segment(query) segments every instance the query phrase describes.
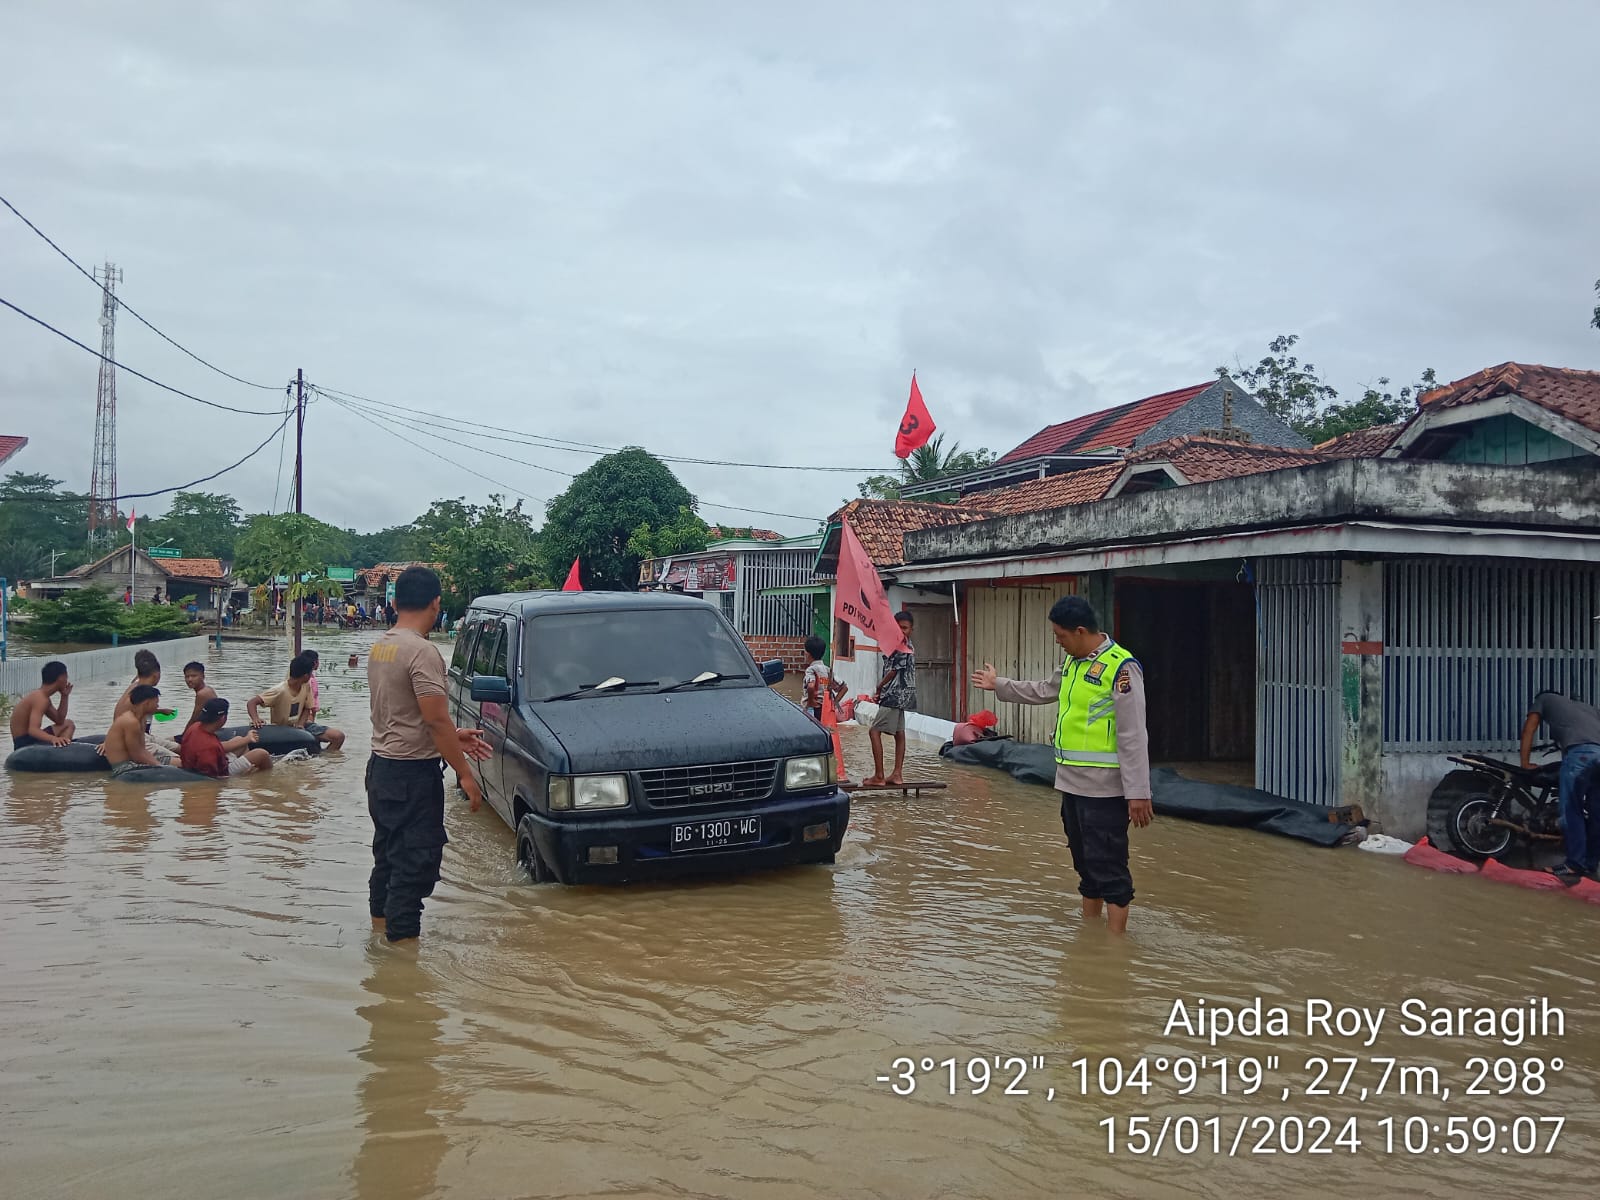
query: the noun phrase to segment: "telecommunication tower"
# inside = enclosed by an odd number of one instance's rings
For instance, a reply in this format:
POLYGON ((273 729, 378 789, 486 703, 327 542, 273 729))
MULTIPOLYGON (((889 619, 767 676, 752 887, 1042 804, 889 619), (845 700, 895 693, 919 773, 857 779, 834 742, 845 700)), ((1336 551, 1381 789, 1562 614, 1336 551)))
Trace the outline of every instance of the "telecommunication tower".
POLYGON ((115 286, 122 281, 122 272, 108 261, 103 267, 95 270, 95 279, 102 284, 102 309, 99 321, 102 330, 101 361, 98 378, 96 422, 95 426, 88 521, 88 537, 91 548, 101 541, 115 538, 117 521, 116 388, 116 373, 114 365, 114 330, 117 305, 115 286))

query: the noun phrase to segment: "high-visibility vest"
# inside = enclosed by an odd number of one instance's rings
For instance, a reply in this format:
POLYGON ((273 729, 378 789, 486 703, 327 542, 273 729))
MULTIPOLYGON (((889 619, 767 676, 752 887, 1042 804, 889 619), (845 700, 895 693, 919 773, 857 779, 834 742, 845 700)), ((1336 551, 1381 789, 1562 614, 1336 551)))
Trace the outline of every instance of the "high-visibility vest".
POLYGON ((1055 741, 1055 757, 1058 765, 1091 768, 1115 769, 1119 767, 1114 692, 1114 680, 1125 663, 1138 661, 1127 650, 1112 642, 1091 660, 1070 660, 1063 669, 1059 697, 1058 722, 1055 741))

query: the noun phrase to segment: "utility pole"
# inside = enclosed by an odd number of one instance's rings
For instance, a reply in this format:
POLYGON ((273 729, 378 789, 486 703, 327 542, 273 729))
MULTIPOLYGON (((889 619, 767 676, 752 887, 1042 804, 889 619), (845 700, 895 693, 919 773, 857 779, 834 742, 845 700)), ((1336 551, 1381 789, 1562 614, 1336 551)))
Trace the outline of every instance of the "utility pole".
MULTIPOLYGON (((295 499, 295 510, 297 514, 303 513, 303 432, 305 411, 303 369, 297 369, 295 385, 296 395, 296 420, 295 499)), ((298 656, 303 650, 302 599, 292 601, 293 615, 293 653, 298 656)), ((289 585, 291 591, 299 580, 291 579, 289 585)))

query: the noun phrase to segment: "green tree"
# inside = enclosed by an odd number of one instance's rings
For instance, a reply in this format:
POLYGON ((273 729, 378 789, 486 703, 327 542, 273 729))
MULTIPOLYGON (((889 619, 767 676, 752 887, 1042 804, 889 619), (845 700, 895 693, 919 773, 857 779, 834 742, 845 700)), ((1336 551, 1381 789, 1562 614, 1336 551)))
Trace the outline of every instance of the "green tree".
MULTIPOLYGON (((888 499, 898 499, 903 488, 977 470, 992 464, 996 455, 986 447, 964 452, 957 441, 945 450, 943 434, 937 434, 903 461, 897 475, 884 474, 870 477, 858 486, 861 497, 888 499)), ((958 499, 958 492, 952 492, 916 497, 923 501, 947 503, 958 499)))
POLYGON ((0 482, 0 575, 13 582, 19 579, 46 577, 51 571, 51 551, 63 552, 55 561, 55 571, 60 574, 88 561, 87 535, 88 499, 80 494, 61 491, 62 482, 47 475, 13 472, 0 482))
POLYGON ((1397 393, 1388 391, 1390 380, 1383 376, 1373 385, 1368 386, 1360 398, 1347 404, 1336 401, 1323 408, 1312 420, 1302 423, 1298 430, 1314 444, 1348 433, 1405 420, 1416 410, 1420 396, 1438 386, 1434 370, 1430 368, 1424 371, 1417 382, 1400 388, 1397 393))
POLYGON ((680 508, 696 509, 696 500, 665 464, 641 448, 630 447, 602 458, 577 476, 566 490, 549 502, 545 527, 541 535, 540 558, 548 579, 563 579, 575 558, 581 560, 581 574, 585 587, 597 590, 632 590, 637 584, 640 555, 629 550, 629 540, 642 524, 657 528, 675 523, 680 508))
POLYGON ((539 534, 534 530, 531 516, 523 511, 521 501, 507 508, 501 495, 490 495, 488 505, 471 505, 461 501, 439 501, 418 523, 436 531, 427 552, 430 560, 440 564, 447 612, 458 616, 476 597, 546 584, 539 558, 539 534), (440 529, 441 518, 447 515, 457 523, 440 529))
MULTIPOLYGON (((1597 304, 1594 308, 1590 323, 1593 328, 1600 330, 1600 304, 1597 304)), ((1600 296, 1600 279, 1595 282, 1595 292, 1600 296)))
POLYGON ((1365 388, 1359 399, 1341 403, 1336 387, 1322 380, 1312 362, 1303 363, 1291 352, 1300 340, 1299 335, 1279 335, 1269 345, 1268 354, 1253 366, 1218 367, 1216 372, 1220 378, 1238 380, 1268 410, 1314 444, 1341 434, 1407 419, 1415 411, 1421 394, 1437 386, 1434 369, 1424 370, 1416 382, 1389 392, 1390 380, 1386 376, 1365 388))
MULTIPOLYGON (((314 597, 343 596, 343 585, 328 578, 328 565, 346 563, 350 552, 350 537, 343 531, 305 514, 288 513, 273 515, 251 515, 237 543, 234 571, 244 582, 256 584, 256 596, 262 598, 271 582, 281 576, 290 580, 283 593, 288 604, 314 597)), ((293 621, 284 621, 285 636, 292 634, 293 621)))
MULTIPOLYGON (((649 522, 642 523, 631 534, 627 543, 628 553, 640 560, 694 552, 705 549, 711 539, 710 527, 687 506, 681 506, 675 518, 667 524, 655 529, 649 522)), ((749 530, 728 529, 721 531, 724 538, 748 536, 749 530)))
MULTIPOLYGON (((1337 390, 1318 376, 1315 366, 1309 362, 1302 363, 1291 352, 1300 339, 1298 334, 1277 336, 1269 345, 1268 354, 1252 366, 1237 365, 1232 374, 1273 415, 1301 433, 1301 426, 1315 421, 1320 411, 1338 400, 1337 390)), ((1218 368, 1217 374, 1224 379, 1230 377, 1227 368, 1218 368)))
POLYGON ((353 529, 345 531, 351 542, 351 561, 347 564, 358 568, 369 567, 385 562, 414 561, 426 556, 428 543, 418 529, 416 522, 389 527, 372 533, 359 534, 353 529))
POLYGON ((230 561, 234 556, 236 543, 243 525, 241 512, 233 497, 223 494, 200 492, 177 492, 166 514, 149 522, 141 532, 140 542, 149 546, 167 544, 182 550, 185 557, 214 557, 230 561))

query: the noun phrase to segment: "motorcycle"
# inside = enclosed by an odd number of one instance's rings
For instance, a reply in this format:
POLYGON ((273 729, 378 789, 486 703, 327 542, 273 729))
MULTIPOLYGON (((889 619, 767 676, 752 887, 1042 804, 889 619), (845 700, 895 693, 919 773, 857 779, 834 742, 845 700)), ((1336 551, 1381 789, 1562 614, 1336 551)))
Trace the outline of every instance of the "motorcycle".
MULTIPOLYGON (((1530 768, 1478 754, 1451 755, 1449 760, 1467 769, 1450 771, 1433 790, 1428 803, 1428 837, 1435 846, 1469 860, 1500 859, 1516 845, 1528 850, 1537 845, 1562 842, 1558 785, 1560 761, 1538 764, 1530 768)), ((1536 752, 1553 748, 1546 745, 1535 747, 1536 752)))

